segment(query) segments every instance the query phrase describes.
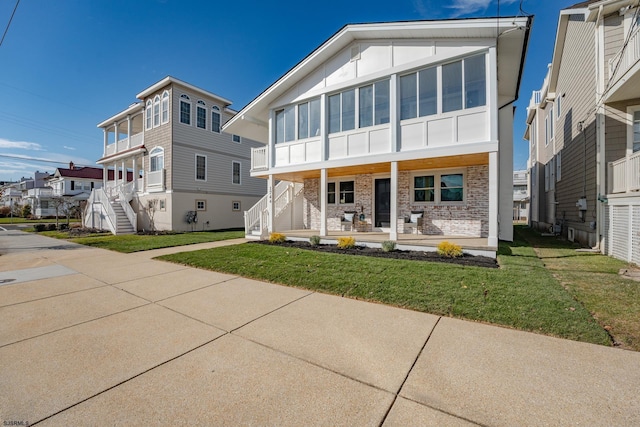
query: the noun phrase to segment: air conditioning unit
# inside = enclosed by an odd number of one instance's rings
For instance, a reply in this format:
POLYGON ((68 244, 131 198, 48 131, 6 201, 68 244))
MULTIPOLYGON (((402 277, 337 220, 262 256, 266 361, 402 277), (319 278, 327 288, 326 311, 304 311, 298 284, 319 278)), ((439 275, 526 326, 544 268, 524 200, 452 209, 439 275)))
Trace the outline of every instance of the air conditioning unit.
POLYGON ((570 242, 574 242, 575 236, 575 229, 571 227, 568 228, 568 233, 567 238, 570 242))

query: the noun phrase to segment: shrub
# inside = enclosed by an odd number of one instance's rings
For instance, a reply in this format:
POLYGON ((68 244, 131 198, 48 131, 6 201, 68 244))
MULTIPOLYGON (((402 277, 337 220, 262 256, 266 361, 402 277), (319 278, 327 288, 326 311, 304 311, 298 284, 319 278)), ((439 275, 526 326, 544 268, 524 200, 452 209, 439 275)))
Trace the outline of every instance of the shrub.
POLYGON ((34 225, 34 229, 36 232, 40 232, 45 231, 46 225, 44 224, 39 223, 34 225))
POLYGON ((437 253, 441 256, 448 258, 454 258, 461 257, 463 254, 462 248, 458 245, 447 241, 443 241, 437 245, 437 253))
POLYGON ((0 217, 6 217, 10 216, 11 208, 8 206, 3 206, 1 207, 0 208, 0 217))
POLYGON ((47 231, 55 231, 57 227, 56 228, 56 224, 52 223, 49 224, 48 223, 46 227, 47 231))
POLYGON ((316 235, 311 235, 309 241, 312 246, 316 246, 320 244, 321 239, 320 236, 316 235))
POLYGON ((62 230, 68 230, 69 228, 69 224, 63 223, 61 225, 60 223, 59 229, 62 230))
POLYGON ((286 238, 287 237, 283 234, 273 232, 275 233, 271 233, 269 237, 269 242, 272 243, 281 243, 285 242, 286 238))
POLYGON ((341 249, 350 249, 355 247, 355 245, 356 241, 354 237, 339 237, 337 241, 337 247, 341 249))
POLYGON ((388 240, 387 241, 383 241, 381 245, 384 252, 390 252, 394 251, 396 246, 396 242, 388 240))

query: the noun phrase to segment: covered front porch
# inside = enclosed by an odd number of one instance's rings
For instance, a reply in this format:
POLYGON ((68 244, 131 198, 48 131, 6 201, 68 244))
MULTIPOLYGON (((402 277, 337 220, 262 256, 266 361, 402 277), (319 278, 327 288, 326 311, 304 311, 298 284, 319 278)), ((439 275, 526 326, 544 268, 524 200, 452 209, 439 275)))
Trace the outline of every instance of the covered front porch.
MULTIPOLYGON (((463 250, 463 252, 472 255, 479 255, 495 258, 498 247, 489 244, 488 238, 476 237, 433 235, 425 235, 409 233, 398 234, 395 240, 397 250, 413 250, 429 252, 436 251, 437 247, 441 242, 446 241, 459 245, 463 250)), ((335 244, 339 237, 354 237, 357 245, 379 248, 382 246, 382 242, 390 240, 390 233, 378 231, 370 232, 361 232, 354 230, 352 231, 328 231, 325 236, 321 236, 321 244, 335 244)), ((320 230, 302 229, 300 230, 291 230, 281 233, 285 234, 288 240, 297 241, 309 241, 310 237, 316 235, 320 235, 320 230)))

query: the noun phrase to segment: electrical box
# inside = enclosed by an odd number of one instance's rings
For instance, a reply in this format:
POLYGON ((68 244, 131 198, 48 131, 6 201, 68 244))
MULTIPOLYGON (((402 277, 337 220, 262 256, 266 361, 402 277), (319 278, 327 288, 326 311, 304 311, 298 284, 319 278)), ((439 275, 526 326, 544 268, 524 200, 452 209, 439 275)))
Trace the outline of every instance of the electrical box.
POLYGON ((581 198, 577 201, 576 206, 580 211, 586 211, 587 209, 587 202, 586 198, 581 198))

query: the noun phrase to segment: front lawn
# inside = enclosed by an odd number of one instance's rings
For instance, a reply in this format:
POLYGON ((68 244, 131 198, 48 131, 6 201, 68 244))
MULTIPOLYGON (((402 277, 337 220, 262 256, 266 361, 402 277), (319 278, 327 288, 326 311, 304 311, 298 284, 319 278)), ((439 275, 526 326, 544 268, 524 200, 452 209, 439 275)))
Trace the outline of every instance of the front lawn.
POLYGON ((127 253, 170 247, 240 238, 244 238, 244 231, 222 231, 200 232, 168 234, 150 235, 113 235, 109 233, 103 234, 92 234, 80 237, 71 237, 67 231, 46 231, 39 233, 50 237, 61 238, 80 244, 127 253))
POLYGON ((611 346, 611 339, 605 330, 593 319, 588 310, 560 285, 522 236, 516 232, 516 241, 512 243, 501 243, 499 257, 500 269, 460 266, 434 262, 399 260, 316 252, 308 250, 250 243, 226 247, 167 255, 160 259, 197 267, 353 298, 378 302, 425 312, 479 321, 581 341, 611 346))

